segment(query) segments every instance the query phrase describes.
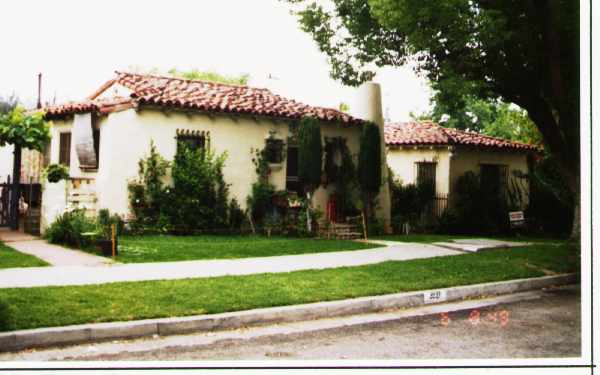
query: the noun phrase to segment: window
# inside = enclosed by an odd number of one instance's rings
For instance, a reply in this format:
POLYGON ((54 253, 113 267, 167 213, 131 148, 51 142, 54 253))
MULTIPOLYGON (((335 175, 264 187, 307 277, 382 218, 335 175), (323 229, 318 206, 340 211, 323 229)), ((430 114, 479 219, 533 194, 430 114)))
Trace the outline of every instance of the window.
POLYGON ((432 189, 432 194, 436 194, 436 169, 437 163, 431 162, 416 162, 417 170, 417 185, 420 186, 429 185, 432 189))
POLYGON ((60 134, 59 145, 59 163, 68 167, 70 164, 71 137, 71 132, 65 132, 60 134))
POLYGON ((268 162, 277 164, 283 162, 283 140, 278 139, 268 138, 266 141, 266 157, 268 162))
POLYGON ((207 133, 203 132, 195 131, 190 131, 178 130, 176 139, 178 146, 183 143, 187 145, 189 149, 195 151, 205 149, 207 146, 207 133))
POLYGON ((301 192, 298 174, 298 149, 297 145, 288 145, 287 152, 286 180, 286 190, 294 192, 301 194, 301 192))

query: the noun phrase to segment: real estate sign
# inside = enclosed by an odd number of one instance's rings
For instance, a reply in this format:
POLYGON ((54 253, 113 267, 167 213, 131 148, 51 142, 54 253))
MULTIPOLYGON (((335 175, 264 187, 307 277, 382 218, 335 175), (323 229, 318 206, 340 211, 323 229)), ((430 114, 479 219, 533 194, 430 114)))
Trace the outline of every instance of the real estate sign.
POLYGON ((525 223, 524 212, 522 211, 512 211, 514 212, 509 212, 509 219, 511 227, 512 228, 516 228, 523 227, 525 223))

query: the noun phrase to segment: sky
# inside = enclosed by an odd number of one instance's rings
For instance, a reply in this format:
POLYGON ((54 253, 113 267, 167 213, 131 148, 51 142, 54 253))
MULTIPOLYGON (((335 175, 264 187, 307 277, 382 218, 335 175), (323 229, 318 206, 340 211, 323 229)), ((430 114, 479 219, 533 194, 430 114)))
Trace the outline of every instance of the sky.
MULTIPOLYGON (((327 59, 309 35, 300 30, 295 16, 291 15, 289 5, 278 0, 152 1, 123 0, 117 1, 20 0, 3 3, 3 19, 0 25, 4 55, 0 63, 0 97, 15 93, 27 105, 34 105, 37 97, 37 73, 43 73, 42 96, 44 102, 61 102, 83 99, 112 77, 115 70, 148 69, 156 68, 165 72, 172 68, 210 70, 229 75, 250 74, 250 86, 266 87, 277 93, 309 104, 337 108, 341 102, 352 105, 356 99, 356 89, 344 86, 330 78, 327 59)), ((430 90, 426 79, 418 77, 410 67, 380 69, 374 80, 381 83, 385 118, 394 121, 408 120, 410 111, 419 113, 429 109, 430 90)))

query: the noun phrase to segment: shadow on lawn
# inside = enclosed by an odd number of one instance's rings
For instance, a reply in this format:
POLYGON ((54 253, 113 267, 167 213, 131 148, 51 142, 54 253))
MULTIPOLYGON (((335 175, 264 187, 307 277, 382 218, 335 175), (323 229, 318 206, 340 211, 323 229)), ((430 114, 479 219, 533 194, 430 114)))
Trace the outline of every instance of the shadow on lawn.
POLYGON ((10 309, 8 304, 2 301, 0 301, 0 332, 3 331, 7 331, 13 329, 14 323, 13 319, 11 318, 10 309))

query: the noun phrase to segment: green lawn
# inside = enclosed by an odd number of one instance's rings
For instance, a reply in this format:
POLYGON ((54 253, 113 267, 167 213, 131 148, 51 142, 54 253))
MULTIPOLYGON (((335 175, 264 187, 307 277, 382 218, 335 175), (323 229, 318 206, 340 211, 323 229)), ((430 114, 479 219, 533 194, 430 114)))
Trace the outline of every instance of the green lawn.
POLYGON ((312 253, 338 251, 357 250, 380 247, 381 245, 342 240, 331 240, 307 238, 306 239, 277 237, 268 238, 260 236, 220 236, 216 235, 186 236, 158 235, 160 236, 124 236, 119 239, 119 254, 116 261, 128 263, 180 261, 187 260, 216 259, 226 259, 312 253))
POLYGON ((553 273, 578 272, 579 259, 565 245, 540 244, 529 247, 497 250, 471 254, 405 261, 396 261, 364 266, 270 274, 177 280, 117 283, 89 286, 51 287, 0 289, 0 330, 5 331, 11 330, 97 322, 130 320, 234 311, 266 307, 306 303, 479 283, 540 276, 553 273))
POLYGON ((36 257, 26 254, 17 251, 12 248, 7 246, 0 242, 0 269, 5 268, 32 267, 47 266, 48 264, 42 260, 36 257))

